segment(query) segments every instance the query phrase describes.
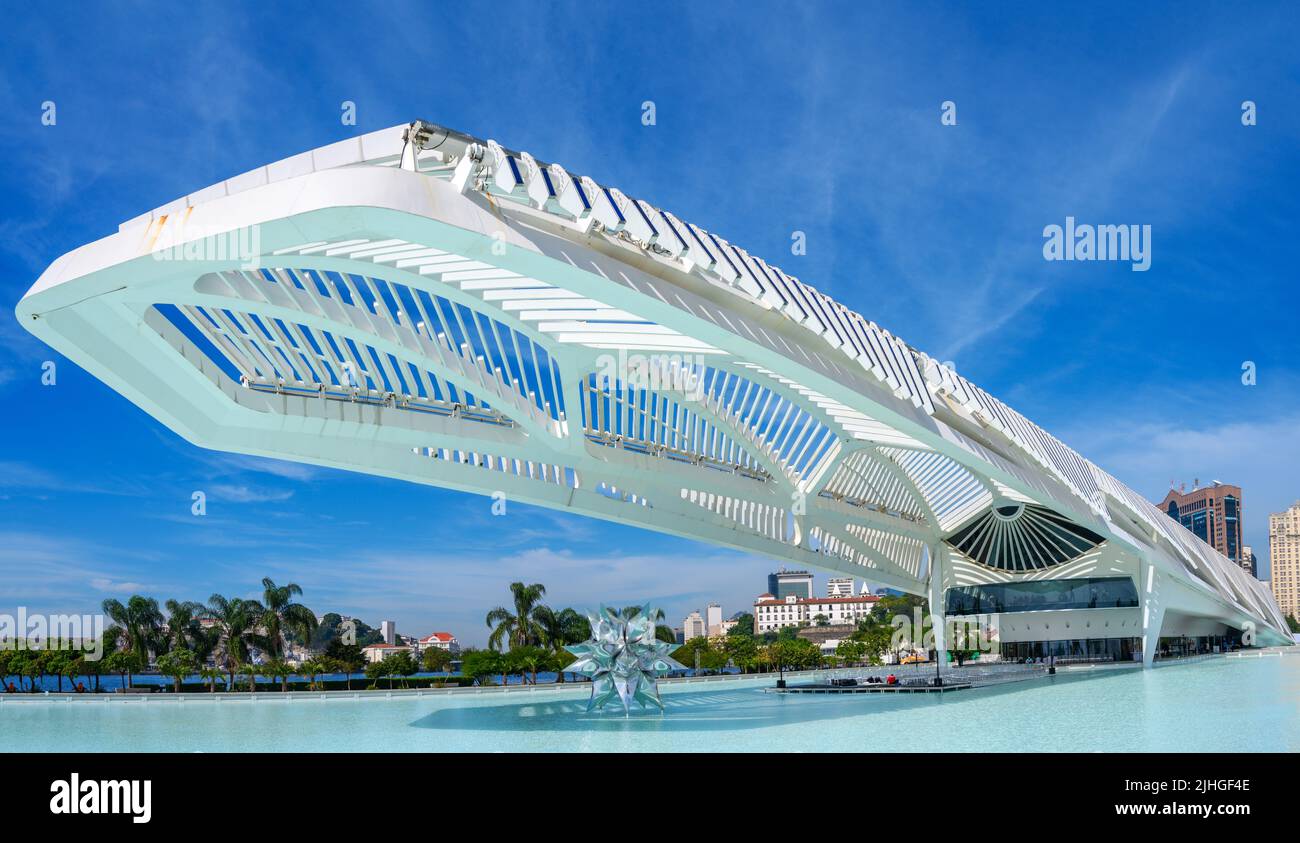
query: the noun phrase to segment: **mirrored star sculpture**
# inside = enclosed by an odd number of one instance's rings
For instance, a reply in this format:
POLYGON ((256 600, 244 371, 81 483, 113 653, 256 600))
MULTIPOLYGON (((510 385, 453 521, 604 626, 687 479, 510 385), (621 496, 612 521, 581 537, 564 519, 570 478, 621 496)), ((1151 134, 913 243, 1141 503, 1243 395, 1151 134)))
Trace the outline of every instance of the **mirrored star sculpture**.
POLYGON ((587 709, 602 708, 616 696, 621 702, 626 715, 630 714, 630 703, 635 700, 644 709, 650 702, 663 711, 656 680, 665 673, 686 668, 668 656, 678 645, 656 639, 656 612, 648 605, 634 610, 627 616, 617 610, 602 605, 597 614, 587 613, 593 637, 585 643, 565 646, 577 659, 564 671, 578 673, 591 679, 593 683, 592 693, 587 709))

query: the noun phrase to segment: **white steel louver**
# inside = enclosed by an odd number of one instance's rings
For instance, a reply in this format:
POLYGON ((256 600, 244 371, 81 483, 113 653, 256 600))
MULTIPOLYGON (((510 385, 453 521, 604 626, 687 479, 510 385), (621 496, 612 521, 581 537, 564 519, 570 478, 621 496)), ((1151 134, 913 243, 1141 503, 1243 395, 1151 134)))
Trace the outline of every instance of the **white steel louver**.
POLYGON ((1052 567, 1073 560, 1104 542, 1104 537, 1074 523, 1049 509, 1038 505, 1003 499, 968 525, 959 530, 947 539, 948 543, 976 562, 994 568, 1010 572, 1022 572, 1052 567))

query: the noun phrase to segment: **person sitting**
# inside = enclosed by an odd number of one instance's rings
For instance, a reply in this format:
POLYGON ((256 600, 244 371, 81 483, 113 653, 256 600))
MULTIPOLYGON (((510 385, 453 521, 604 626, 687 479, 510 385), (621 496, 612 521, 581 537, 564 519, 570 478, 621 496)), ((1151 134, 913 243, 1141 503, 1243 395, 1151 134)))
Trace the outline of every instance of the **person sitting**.
POLYGON ((5 689, 6 693, 16 693, 17 689, 12 681, 7 684, 5 689))
POLYGON ((886 680, 886 684, 891 685, 896 685, 898 682, 897 677, 892 673, 887 676, 886 680))
POLYGON ((86 689, 83 682, 78 681, 75 689, 75 693, 81 694, 86 693, 86 689))

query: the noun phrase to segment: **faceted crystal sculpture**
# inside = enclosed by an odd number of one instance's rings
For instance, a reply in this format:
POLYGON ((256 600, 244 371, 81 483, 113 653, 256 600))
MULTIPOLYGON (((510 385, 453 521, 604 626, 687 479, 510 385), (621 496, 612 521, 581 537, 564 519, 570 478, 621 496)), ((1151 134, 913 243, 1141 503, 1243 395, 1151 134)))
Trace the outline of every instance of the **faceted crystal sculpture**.
POLYGON ((686 669, 668 655, 677 645, 656 639, 655 613, 647 604, 629 617, 602 605, 598 614, 588 614, 593 637, 584 644, 565 646, 578 659, 564 670, 577 673, 592 679, 593 687, 587 710, 602 708, 617 695, 627 716, 630 712, 630 702, 636 700, 644 709, 649 702, 664 711, 657 689, 657 677, 669 671, 686 669))

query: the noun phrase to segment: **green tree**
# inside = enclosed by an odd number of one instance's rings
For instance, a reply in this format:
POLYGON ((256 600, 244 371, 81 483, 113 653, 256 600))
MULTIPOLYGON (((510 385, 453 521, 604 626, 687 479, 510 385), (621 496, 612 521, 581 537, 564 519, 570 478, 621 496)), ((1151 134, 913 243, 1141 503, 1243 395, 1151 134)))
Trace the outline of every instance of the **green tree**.
POLYGON ((294 597, 303 595, 301 587, 295 583, 279 586, 268 577, 262 579, 263 593, 262 610, 255 621, 264 631, 258 642, 272 659, 282 659, 284 655, 284 645, 287 634, 304 643, 308 643, 317 627, 317 621, 314 613, 304 605, 293 601, 294 597))
POLYGON ((234 674, 242 675, 248 678, 248 686, 250 694, 255 693, 257 684, 256 680, 257 676, 263 672, 261 667, 248 661, 247 663, 239 663, 232 671, 232 683, 234 674))
POLYGON ((503 645, 510 647, 535 644, 541 639, 541 627, 533 614, 545 592, 544 585, 537 583, 526 585, 520 581, 510 585, 513 601, 513 611, 506 607, 497 607, 488 612, 485 619, 487 627, 492 630, 489 640, 489 647, 500 652, 503 645))
POLYGON ((385 677, 389 677, 389 688, 391 691, 392 685, 393 663, 386 658, 368 663, 365 668, 365 677, 370 680, 372 688, 378 686, 378 681, 385 677))
POLYGON ((325 656, 321 655, 310 658, 302 663, 301 670, 309 679, 309 688, 315 689, 319 687, 316 680, 318 675, 333 672, 335 665, 335 660, 325 656))
POLYGON ((199 662, 205 661, 216 645, 216 635, 204 628, 200 622, 204 609, 203 605, 194 601, 178 601, 169 598, 164 604, 168 612, 163 650, 178 649, 190 650, 199 662))
POLYGON ((450 671, 452 660, 450 652, 441 648, 430 646, 423 650, 421 657, 422 665, 425 671, 435 673, 450 671))
POLYGON ((215 686, 217 680, 225 676, 225 672, 219 668, 212 666, 204 666, 198 671, 198 675, 208 683, 210 693, 215 693, 215 686))
POLYGON ((728 635, 747 636, 752 638, 754 634, 754 616, 749 613, 743 613, 736 617, 736 624, 728 631, 728 635))
POLYGON ((1300 619, 1297 619, 1296 614, 1286 615, 1286 619, 1290 633, 1300 633, 1300 619))
POLYGON ((394 675, 403 677, 403 687, 409 687, 406 679, 418 672, 418 663, 409 651, 400 651, 389 655, 384 659, 390 663, 391 672, 390 677, 394 675))
POLYGON ((156 664, 160 673, 173 679, 175 692, 181 693, 183 678, 194 674, 198 669, 198 659, 192 651, 180 648, 175 648, 158 657, 156 664))
POLYGON ((150 651, 160 639, 163 619, 156 600, 133 594, 125 604, 115 599, 105 599, 102 604, 103 611, 113 622, 109 629, 113 631, 114 649, 124 649, 135 653, 143 663, 147 663, 150 651))
POLYGON ((737 635, 727 634, 722 643, 723 648, 729 660, 743 671, 748 672, 756 668, 758 661, 758 645, 752 636, 741 634, 737 635))
POLYGON ((867 651, 866 643, 851 639, 845 639, 840 641, 836 648, 836 654, 847 663, 856 664, 861 662, 865 659, 867 651))
POLYGON ((574 661, 572 655, 565 649, 566 645, 576 644, 588 640, 591 635, 590 625, 587 619, 570 607, 557 613, 547 606, 539 606, 533 612, 540 629, 542 646, 549 648, 553 655, 552 666, 556 673, 556 681, 560 683, 565 681, 563 668, 574 661))
POLYGON ((23 678, 27 679, 29 690, 36 691, 37 682, 43 677, 43 669, 40 658, 40 653, 27 650, 17 651, 10 668, 19 679, 19 683, 21 687, 23 678))
POLYGON ((56 677, 57 685, 57 691, 61 693, 63 689, 63 681, 74 660, 70 653, 65 650, 51 650, 47 649, 41 653, 42 667, 45 673, 56 677))
POLYGON ((352 674, 364 671, 367 664, 367 660, 360 646, 355 644, 346 644, 336 638, 330 642, 326 650, 326 657, 333 660, 337 669, 346 675, 346 688, 351 691, 352 674))
POLYGON ((725 667, 729 658, 728 653, 721 647, 714 646, 710 639, 703 636, 690 639, 686 642, 673 653, 673 658, 689 668, 695 668, 697 660, 695 656, 699 655, 698 663, 702 671, 717 671, 725 667))
POLYGON ((550 662, 551 652, 542 648, 534 646, 519 646, 511 649, 507 657, 513 672, 518 672, 523 680, 525 673, 531 675, 531 684, 537 685, 537 672, 547 666, 550 662))
POLYGON ((272 678, 272 688, 277 680, 280 684, 280 689, 283 693, 287 688, 287 679, 293 672, 293 668, 285 660, 278 658, 269 660, 263 667, 262 674, 272 678))
POLYGON ((502 674, 502 681, 505 682, 504 669, 504 660, 499 652, 492 650, 481 650, 471 649, 462 652, 462 674, 473 679, 478 684, 483 685, 490 684, 491 677, 497 674, 502 674))
POLYGON ((144 666, 143 659, 133 651, 124 651, 110 654, 105 660, 106 669, 117 673, 124 683, 123 687, 130 688, 134 687, 133 682, 133 675, 143 670, 144 666))
POLYGON ((216 632, 216 649, 221 655, 220 661, 227 669, 230 685, 233 689, 237 669, 250 661, 249 645, 255 641, 254 625, 264 610, 259 602, 237 598, 227 598, 219 594, 212 594, 207 605, 202 610, 201 616, 213 621, 216 632))
POLYGON ((93 692, 98 693, 100 689, 100 677, 104 672, 104 665, 102 659, 94 658, 94 653, 84 653, 79 659, 81 673, 93 682, 93 692))

